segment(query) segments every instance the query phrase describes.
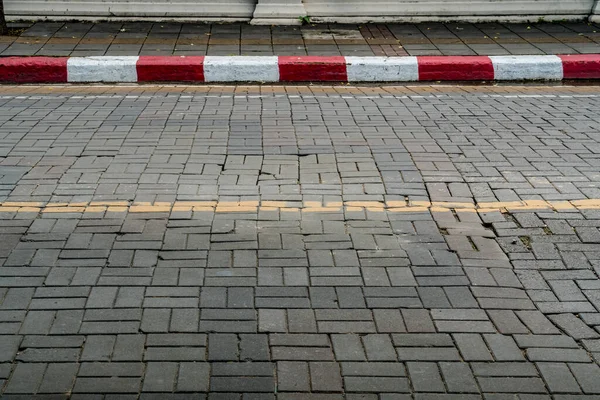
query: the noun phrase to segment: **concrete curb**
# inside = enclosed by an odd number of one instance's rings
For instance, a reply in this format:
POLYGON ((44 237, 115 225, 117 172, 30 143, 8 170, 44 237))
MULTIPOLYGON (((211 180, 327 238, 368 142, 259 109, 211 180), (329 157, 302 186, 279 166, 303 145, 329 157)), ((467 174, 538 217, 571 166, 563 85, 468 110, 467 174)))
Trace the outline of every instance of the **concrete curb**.
POLYGON ((13 83, 160 82, 392 82, 439 81, 500 81, 586 79, 600 79, 600 54, 582 55, 504 56, 436 56, 401 57, 287 56, 233 56, 229 57, 209 56, 161 56, 39 57, 12 57, 0 58, 0 83, 13 83))

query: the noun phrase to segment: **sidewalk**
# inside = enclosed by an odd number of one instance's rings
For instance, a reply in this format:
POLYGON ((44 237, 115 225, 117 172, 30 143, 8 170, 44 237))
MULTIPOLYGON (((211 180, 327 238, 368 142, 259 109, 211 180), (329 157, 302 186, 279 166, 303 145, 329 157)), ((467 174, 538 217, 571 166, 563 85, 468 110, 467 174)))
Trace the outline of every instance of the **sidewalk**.
POLYGON ((129 22, 89 23, 38 22, 31 25, 25 24, 16 25, 25 29, 19 37, 0 36, 0 56, 136 56, 140 55, 219 56, 266 56, 270 55, 291 56, 407 56, 532 55, 580 54, 600 53, 600 24, 579 23, 501 24, 496 23, 464 24, 457 23, 387 24, 353 25, 331 24, 298 27, 278 26, 254 26, 246 24, 204 25, 175 23, 129 22))
POLYGON ((600 91, 595 86, 386 86, 163 86, 159 85, 29 86, 1 86, 0 111, 0 394, 1 400, 598 400, 600 393, 600 133, 600 91))

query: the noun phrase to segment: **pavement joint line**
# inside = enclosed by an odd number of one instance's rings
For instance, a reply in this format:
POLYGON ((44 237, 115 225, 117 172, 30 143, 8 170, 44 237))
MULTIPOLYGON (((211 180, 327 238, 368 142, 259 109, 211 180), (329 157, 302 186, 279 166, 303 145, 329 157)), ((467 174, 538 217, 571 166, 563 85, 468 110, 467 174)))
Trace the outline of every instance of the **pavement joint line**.
MULTIPOLYGON (((447 94, 425 96, 421 95, 406 95, 396 96, 390 95, 368 96, 349 96, 329 95, 325 96, 305 95, 287 95, 283 94, 279 95, 274 95, 201 95, 185 96, 171 95, 163 97, 165 98, 180 98, 184 99, 191 98, 217 98, 238 99, 259 98, 263 99, 276 98, 320 99, 330 99, 334 98, 351 99, 444 99, 463 98, 467 95, 445 95, 447 94)), ((66 99, 153 99, 157 96, 148 96, 100 95, 94 95, 82 96, 58 95, 56 96, 0 96, 0 100, 8 100, 12 99, 19 100, 43 100, 66 99)), ((493 94, 481 95, 469 95, 469 97, 476 98, 502 98, 506 99, 517 98, 598 98, 600 95, 497 95, 493 94)))
POLYGON ((586 199, 584 200, 560 201, 530 200, 501 202, 487 202, 475 204, 468 202, 412 201, 407 203, 403 201, 358 201, 328 202, 324 203, 309 201, 291 203, 280 201, 244 201, 240 202, 226 201, 191 201, 157 202, 153 203, 117 201, 113 202, 67 203, 7 202, 0 203, 0 213, 11 212, 74 213, 99 212, 107 211, 111 212, 152 213, 178 211, 213 211, 217 213, 240 212, 253 212, 279 210, 283 212, 294 212, 301 211, 305 213, 335 212, 364 210, 377 212, 446 212, 454 210, 458 212, 473 212, 482 213, 496 211, 504 213, 530 211, 547 211, 564 212, 582 210, 600 210, 600 199, 586 199))

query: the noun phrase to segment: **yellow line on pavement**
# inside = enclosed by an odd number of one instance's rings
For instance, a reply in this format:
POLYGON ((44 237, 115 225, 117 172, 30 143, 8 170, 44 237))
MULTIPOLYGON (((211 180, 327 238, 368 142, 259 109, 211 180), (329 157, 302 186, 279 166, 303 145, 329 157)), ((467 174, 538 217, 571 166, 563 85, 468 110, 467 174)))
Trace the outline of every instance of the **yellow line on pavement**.
POLYGON ((281 201, 192 201, 158 202, 151 203, 120 201, 104 201, 60 203, 26 202, 6 202, 0 203, 0 213, 94 213, 117 212, 146 213, 196 212, 235 213, 256 213, 260 211, 331 213, 364 211, 375 212, 447 212, 453 210, 457 212, 476 212, 480 213, 496 211, 503 212, 538 211, 569 212, 600 209, 600 199, 582 199, 584 200, 560 201, 530 200, 505 202, 485 202, 476 204, 471 202, 399 201, 393 200, 385 202, 371 201, 320 202, 314 201, 293 201, 289 202, 281 201))

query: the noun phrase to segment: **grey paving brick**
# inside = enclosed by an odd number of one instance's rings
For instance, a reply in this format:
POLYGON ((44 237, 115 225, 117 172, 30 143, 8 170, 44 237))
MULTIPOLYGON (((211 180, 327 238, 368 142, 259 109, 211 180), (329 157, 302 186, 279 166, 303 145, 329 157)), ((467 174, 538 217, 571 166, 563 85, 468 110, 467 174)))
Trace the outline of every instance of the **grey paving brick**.
POLYGON ((178 369, 177 363, 163 362, 151 362, 147 363, 142 391, 147 392, 172 392, 174 387, 178 369))
MULTIPOLYGON (((187 87, 73 87, 5 86, 0 101, 0 201, 43 205, 40 211, 0 209, 0 384, 5 398, 142 399, 302 399, 397 400, 401 399, 560 400, 597 396, 600 318, 598 177, 597 94, 593 86, 466 87, 246 86, 187 87)), ((77 45, 6 44, 6 55, 25 47, 29 54, 46 55, 53 51, 116 53, 126 51, 191 53, 188 38, 208 52, 280 51, 243 41, 283 36, 308 41, 306 45, 275 45, 291 53, 337 51, 400 55, 538 51, 591 51, 590 43, 569 44, 564 37, 595 41, 588 24, 538 24, 310 25, 291 29, 240 24, 210 25, 111 22, 86 25, 33 23, 24 40, 44 34, 86 41, 77 45), (141 41, 137 44, 107 44, 117 39, 141 41), (536 44, 497 43, 514 38, 536 44), (312 37, 338 44, 311 44, 312 37), (496 45, 475 44, 485 36, 496 45), (239 44, 210 44, 225 39, 239 44)))
POLYGON ((207 392, 209 387, 209 378, 210 366, 208 363, 192 362, 183 362, 179 364, 176 390, 182 392, 207 392))
POLYGON ((407 365, 408 373, 414 390, 418 392, 445 392, 446 390, 439 371, 437 364, 433 363, 415 362, 408 362, 407 365))
POLYGON ((209 334, 208 359, 212 361, 231 360, 238 360, 239 357, 238 340, 237 336, 232 334, 209 334))
POLYGON ((370 334, 362 337, 362 341, 368 361, 395 361, 397 356, 389 335, 375 334, 370 334))
POLYGON ((81 359, 87 361, 109 361, 113 352, 116 340, 116 336, 110 336, 88 336, 84 347, 81 355, 81 359))
POLYGON ((576 379, 584 393, 589 394, 598 394, 600 391, 600 387, 598 377, 600 373, 600 368, 595 364, 569 364, 569 367, 576 379))
POLYGON ((520 348, 537 347, 562 348, 579 348, 578 344, 571 337, 564 335, 515 335, 514 338, 520 348))
POLYGON ((392 333, 405 332, 406 330, 402 316, 399 310, 385 309, 374 309, 373 314, 378 333, 379 332, 384 333, 392 333))
POLYGON ((24 334, 49 334, 56 313, 51 311, 29 311, 23 322, 21 326, 20 332, 24 334))
POLYGON ((556 334, 560 333, 558 329, 541 313, 538 311, 515 311, 517 315, 531 331, 532 333, 537 334, 556 334))
POLYGON ((442 362, 439 365, 444 381, 447 387, 448 392, 455 393, 478 393, 479 389, 468 364, 464 363, 442 362))
POLYGON ((402 315, 408 332, 435 332, 435 328, 432 321, 428 311, 426 310, 413 310, 407 309, 402 311, 402 315))
POLYGON ((142 361, 144 350, 146 339, 145 335, 117 335, 112 355, 112 361, 142 361))
POLYGON ((550 348, 531 348, 527 350, 527 358, 532 361, 548 361, 577 362, 589 362, 590 360, 589 355, 582 349, 572 349, 550 348))
POLYGON ((60 310, 56 312, 55 317, 50 330, 50 334, 71 334, 78 333, 80 329, 82 322, 84 314, 84 310, 60 310))
POLYGON ((512 393, 545 393, 546 389, 541 379, 537 378, 511 377, 481 377, 477 379, 480 387, 483 392, 512 393))
POLYGON ((4 394, 33 394, 37 392, 38 387, 42 381, 47 365, 44 363, 20 363, 22 364, 17 364, 4 390, 4 394))
POLYGON ((332 362, 310 362, 309 365, 311 380, 311 384, 313 391, 334 392, 341 392, 343 389, 342 380, 338 363, 332 362))
POLYGON ((534 377, 538 375, 536 367, 533 363, 515 362, 489 363, 481 362, 475 362, 470 364, 475 376, 505 377, 507 376, 518 377, 534 377))
POLYGON ((259 311, 258 330, 261 332, 287 332, 286 321, 286 314, 285 310, 267 309, 260 309, 259 311))
POLYGON ((76 393, 139 393, 141 382, 141 378, 112 377, 108 378, 87 378, 77 377, 73 391, 76 393))
POLYGON ((169 325, 171 310, 167 309, 145 309, 143 315, 141 325, 141 330, 144 332, 167 332, 169 329, 169 325))
POLYGON ((499 333, 506 334, 525 334, 529 332, 528 328, 520 321, 513 311, 509 310, 491 310, 487 313, 497 329, 499 333))
POLYGON ((344 384, 347 392, 353 392, 389 393, 406 393, 410 392, 408 381, 406 378, 388 377, 372 377, 350 376, 344 378, 344 384))
POLYGON ((0 362, 11 362, 15 357, 19 348, 19 345, 22 339, 20 336, 8 336, 2 335, 0 338, 0 362))
POLYGON ((509 336, 499 335, 489 335, 485 334, 484 338, 488 345, 494 357, 498 361, 519 361, 524 360, 524 356, 516 344, 513 338, 509 336))
POLYGON ((270 355, 267 335, 263 334, 239 334, 240 342, 239 346, 240 348, 240 361, 266 361, 270 359, 270 355))
POLYGON ((199 322, 200 318, 200 312, 196 309, 191 309, 185 308, 183 309, 173 309, 172 312, 170 324, 170 331, 177 332, 194 332, 198 331, 199 322))
POLYGON ((345 334, 341 335, 332 335, 331 339, 336 360, 341 361, 357 361, 366 360, 364 348, 359 336, 354 334, 345 334))
POLYGON ((457 334, 453 335, 462 357, 465 361, 490 361, 493 359, 491 353, 481 335, 475 334, 457 334))
POLYGON ((573 314, 559 314, 550 316, 550 319, 560 328, 576 340, 585 339, 592 339, 600 337, 600 334, 587 326, 587 325, 573 314))
POLYGON ((576 393, 580 392, 579 385, 569 370, 568 365, 561 363, 538 363, 537 365, 539 370, 551 393, 576 393))
POLYGON ((279 361, 277 364, 277 391, 306 392, 310 391, 310 381, 308 363, 304 362, 299 362, 279 361))
POLYGON ((290 332, 306 333, 313 332, 317 332, 317 324, 313 310, 295 309, 287 309, 288 324, 288 328, 290 332))

